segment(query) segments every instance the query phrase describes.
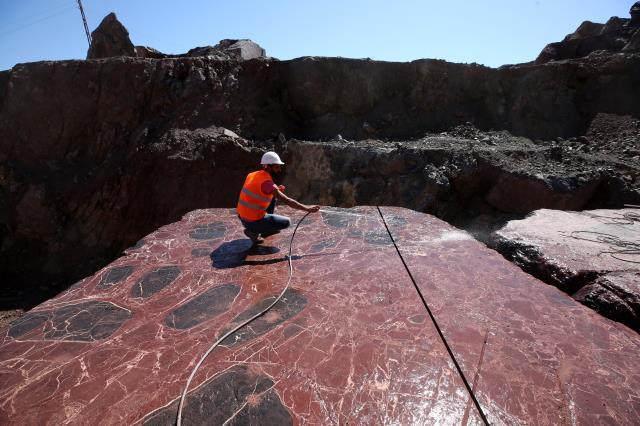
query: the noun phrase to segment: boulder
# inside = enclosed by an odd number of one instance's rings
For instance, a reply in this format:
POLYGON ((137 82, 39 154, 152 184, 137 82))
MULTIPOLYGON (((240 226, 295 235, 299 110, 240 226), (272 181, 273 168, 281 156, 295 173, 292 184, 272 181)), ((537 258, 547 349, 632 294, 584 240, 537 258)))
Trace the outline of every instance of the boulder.
POLYGON ((236 40, 226 39, 220 41, 217 46, 218 48, 223 49, 235 58, 244 60, 258 58, 266 56, 266 51, 256 43, 247 39, 236 40))
POLYGON ((587 37, 599 35, 605 27, 605 25, 588 21, 584 21, 576 30, 574 33, 567 35, 563 41, 574 40, 587 37))
MULTIPOLYGON (((560 291, 533 278, 467 234, 430 215, 399 208, 360 207, 344 209, 326 208, 301 222, 293 244, 291 285, 270 311, 223 340, 200 367, 186 397, 182 419, 185 424, 222 424, 231 417, 237 424, 482 424, 481 416, 452 361, 454 356, 490 424, 638 424, 640 417, 636 402, 640 397, 640 377, 636 374, 640 335, 591 311, 560 291)), ((272 303, 288 281, 288 252, 293 226, 254 248, 244 234, 233 209, 208 209, 189 212, 179 221, 154 230, 110 264, 0 330, 0 368, 3 372, 0 390, 0 421, 4 424, 175 424, 179 398, 196 363, 219 337, 272 303)), ((291 217, 296 224, 304 214, 284 207, 277 212, 291 217)))
POLYGON ((605 316, 616 320, 628 325, 635 330, 640 330, 640 272, 636 271, 634 272, 609 272, 596 278, 593 282, 584 286, 573 295, 575 299, 605 316))
POLYGON ((95 59, 106 58, 116 56, 136 56, 136 52, 134 46, 129 37, 128 31, 118 20, 114 12, 112 12, 105 17, 97 28, 91 33, 92 41, 87 54, 87 59, 95 59))
POLYGON ((606 23, 602 29, 601 33, 604 34, 622 30, 623 28, 630 20, 618 17, 611 17, 606 23))
POLYGON ((630 25, 636 26, 640 26, 640 1, 636 1, 632 7, 631 7, 629 12, 631 16, 631 20, 630 25))
POLYGON ((637 210, 630 209, 612 210, 594 210, 579 212, 561 211, 541 209, 536 211, 524 220, 512 221, 494 234, 494 244, 503 255, 537 277, 561 289, 608 318, 623 323, 640 332, 640 252, 637 247, 640 242, 640 216, 637 210))
POLYGON ((629 38, 614 37, 609 34, 602 34, 593 36, 572 39, 547 45, 535 60, 535 64, 542 64, 554 60, 561 60, 585 57, 593 52, 599 51, 612 52, 620 51, 628 42, 629 38))
POLYGON ((185 56, 192 57, 207 57, 219 60, 245 60, 257 58, 266 57, 266 51, 256 43, 250 40, 246 39, 237 40, 233 39, 225 39, 220 41, 217 45, 213 46, 198 47, 190 50, 185 56))
POLYGON ((635 2, 630 11, 631 19, 612 17, 604 24, 594 23, 590 21, 583 22, 574 33, 568 35, 560 42, 551 43, 546 46, 535 60, 535 64, 543 64, 551 61, 571 59, 583 57, 593 54, 606 54, 637 49, 637 40, 631 41, 640 26, 640 2, 635 2))
POLYGON ((170 55, 165 54, 153 48, 146 46, 135 46, 135 55, 138 57, 143 58, 162 59, 170 57, 170 55))

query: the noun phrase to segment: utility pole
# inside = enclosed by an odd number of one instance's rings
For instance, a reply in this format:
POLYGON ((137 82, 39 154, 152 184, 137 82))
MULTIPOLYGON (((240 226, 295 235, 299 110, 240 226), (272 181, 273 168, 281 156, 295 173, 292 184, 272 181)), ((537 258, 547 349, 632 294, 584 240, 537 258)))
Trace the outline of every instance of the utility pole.
POLYGON ((82 0, 77 0, 78 4, 81 14, 86 34, 87 39, 89 44, 90 47, 91 45, 91 37, 86 19, 81 1, 82 0))

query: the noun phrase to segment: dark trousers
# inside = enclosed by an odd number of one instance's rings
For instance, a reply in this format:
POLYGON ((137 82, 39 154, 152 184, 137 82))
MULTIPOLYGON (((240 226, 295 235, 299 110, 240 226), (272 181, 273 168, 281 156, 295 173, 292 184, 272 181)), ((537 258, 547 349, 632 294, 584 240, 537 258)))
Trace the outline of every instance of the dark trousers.
POLYGON ((264 237, 274 234, 290 226, 291 222, 289 218, 284 216, 273 214, 276 206, 276 199, 275 196, 266 210, 267 214, 260 220, 250 222, 240 219, 244 227, 253 233, 260 234, 264 237))

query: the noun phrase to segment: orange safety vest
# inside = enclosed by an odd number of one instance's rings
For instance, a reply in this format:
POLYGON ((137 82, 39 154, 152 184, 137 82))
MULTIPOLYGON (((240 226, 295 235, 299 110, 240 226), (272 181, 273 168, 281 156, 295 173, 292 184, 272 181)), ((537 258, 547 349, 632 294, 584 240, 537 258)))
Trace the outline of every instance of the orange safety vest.
POLYGON ((274 181, 269 173, 263 170, 261 170, 248 174, 246 178, 242 189, 240 193, 237 208, 237 212, 241 219, 248 221, 256 221, 261 219, 266 215, 266 210, 273 198, 273 193, 267 194, 262 191, 262 184, 267 181, 274 181))

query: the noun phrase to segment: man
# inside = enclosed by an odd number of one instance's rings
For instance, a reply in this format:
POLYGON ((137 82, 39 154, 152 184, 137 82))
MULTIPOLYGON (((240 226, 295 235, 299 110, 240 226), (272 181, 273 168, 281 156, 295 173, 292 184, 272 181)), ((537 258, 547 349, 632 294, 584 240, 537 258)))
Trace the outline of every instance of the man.
POLYGON ((260 170, 249 174, 246 178, 238 200, 237 209, 238 215, 245 229, 244 234, 251 239, 254 244, 259 244, 263 242, 262 237, 267 237, 273 235, 290 226, 291 222, 288 217, 273 214, 275 210, 276 198, 289 206, 296 209, 312 213, 319 211, 319 205, 308 206, 288 197, 283 192, 286 188, 281 185, 276 185, 273 178, 282 175, 282 168, 284 164, 276 152, 267 152, 262 157, 260 170))

